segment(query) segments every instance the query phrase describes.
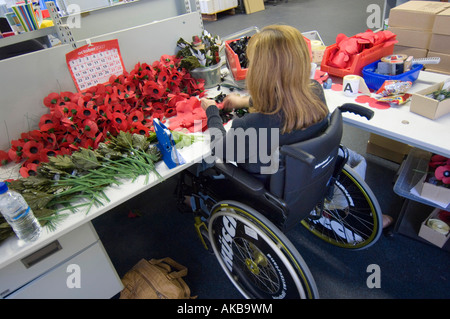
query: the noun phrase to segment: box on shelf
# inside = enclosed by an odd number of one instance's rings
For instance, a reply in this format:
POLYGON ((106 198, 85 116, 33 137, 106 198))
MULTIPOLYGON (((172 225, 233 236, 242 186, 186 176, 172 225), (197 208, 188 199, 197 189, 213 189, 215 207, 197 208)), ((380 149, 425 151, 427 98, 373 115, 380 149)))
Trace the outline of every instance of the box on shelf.
POLYGON ((442 209, 436 207, 432 212, 425 221, 422 222, 418 235, 433 244, 441 248, 443 247, 448 240, 450 236, 450 232, 445 233, 445 228, 450 226, 443 221, 439 220, 439 214, 442 209))
POLYGON ((439 101, 426 96, 426 95, 436 91, 442 89, 444 82, 440 82, 442 83, 437 83, 431 86, 426 89, 413 93, 411 100, 410 111, 421 115, 434 120, 445 114, 450 113, 450 99, 439 101))
POLYGON ((438 34, 450 35, 450 8, 447 9, 439 13, 435 18, 435 19, 433 27, 432 32, 438 34))
POLYGON ((436 203, 440 203, 440 206, 445 207, 450 203, 450 189, 442 186, 435 185, 431 183, 427 182, 427 178, 428 174, 424 174, 420 180, 415 187, 416 190, 421 197, 425 199, 436 203))
POLYGON ((237 0, 200 0, 199 3, 200 8, 200 12, 204 14, 212 14, 227 10, 238 6, 237 0))
POLYGON ((427 57, 428 50, 427 49, 405 46, 396 44, 394 47, 394 51, 393 54, 404 54, 409 56, 413 56, 415 58, 423 58, 427 57))
POLYGON ((441 12, 450 7, 450 3, 423 1, 409 1, 391 9, 389 15, 389 26, 396 27, 401 27, 411 29, 429 31, 430 33, 433 28, 436 16, 441 12))
POLYGON ((249 14, 265 10, 264 0, 244 0, 244 4, 245 8, 247 14, 249 14))
POLYGON ((217 9, 215 8, 219 6, 217 6, 216 1, 218 0, 200 0, 199 3, 200 8, 200 12, 203 13, 207 14, 214 13, 218 11, 218 7, 217 9))
POLYGON ((423 49, 428 49, 429 43, 432 35, 431 31, 411 29, 400 27, 389 26, 388 30, 394 33, 397 37, 398 45, 423 49))
POLYGON ((375 134, 371 133, 369 139, 366 149, 366 152, 373 155, 389 160, 396 163, 401 163, 406 155, 410 152, 412 146, 375 134))
POLYGON ((433 51, 429 51, 428 53, 428 57, 440 57, 440 63, 435 65, 427 65, 426 70, 428 71, 437 72, 445 74, 450 74, 450 54, 447 54, 433 51))
POLYGON ((433 33, 431 37, 428 49, 431 51, 447 54, 450 54, 450 35, 446 35, 433 33))

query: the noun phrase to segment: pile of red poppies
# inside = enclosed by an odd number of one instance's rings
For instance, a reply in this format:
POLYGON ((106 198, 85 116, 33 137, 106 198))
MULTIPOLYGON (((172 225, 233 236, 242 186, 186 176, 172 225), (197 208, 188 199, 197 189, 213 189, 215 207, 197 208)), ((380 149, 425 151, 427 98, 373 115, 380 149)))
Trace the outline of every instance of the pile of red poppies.
POLYGON ((0 151, 0 166, 12 161, 19 163, 23 161, 20 172, 22 176, 26 177, 34 174, 40 162, 48 162, 48 156, 64 154, 70 154, 80 148, 89 148, 94 149, 111 134, 115 136, 121 131, 127 131, 148 136, 153 129, 153 119, 157 118, 162 121, 177 114, 177 104, 185 106, 192 96, 204 96, 204 81, 192 78, 188 71, 180 67, 180 60, 174 56, 164 55, 152 64, 137 63, 131 72, 111 77, 108 84, 99 84, 81 93, 63 92, 57 93, 53 92, 44 98, 43 102, 49 109, 49 113, 42 116, 39 123, 39 129, 21 134, 20 139, 11 141, 11 147, 8 152, 0 151))

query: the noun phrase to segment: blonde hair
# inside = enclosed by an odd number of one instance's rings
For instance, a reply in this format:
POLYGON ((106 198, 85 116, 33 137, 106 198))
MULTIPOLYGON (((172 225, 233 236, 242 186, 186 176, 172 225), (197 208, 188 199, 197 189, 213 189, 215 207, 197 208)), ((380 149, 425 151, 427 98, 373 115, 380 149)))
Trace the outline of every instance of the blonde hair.
POLYGON ((260 32, 252 36, 247 47, 247 54, 249 61, 246 83, 256 112, 268 114, 275 114, 281 111, 283 114, 284 122, 281 133, 288 133, 294 130, 306 128, 324 119, 328 113, 328 108, 317 96, 312 90, 312 84, 310 80, 311 61, 308 46, 300 31, 293 27, 284 25, 272 25, 263 28, 260 32))

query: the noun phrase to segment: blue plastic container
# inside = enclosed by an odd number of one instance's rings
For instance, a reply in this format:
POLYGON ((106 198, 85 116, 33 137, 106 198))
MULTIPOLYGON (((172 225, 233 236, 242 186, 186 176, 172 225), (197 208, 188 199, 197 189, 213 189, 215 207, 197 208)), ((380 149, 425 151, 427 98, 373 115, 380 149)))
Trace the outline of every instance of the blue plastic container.
POLYGON ((368 65, 363 68, 362 73, 364 79, 366 83, 369 88, 374 90, 378 90, 386 80, 392 80, 409 81, 413 82, 418 79, 419 74, 423 67, 423 64, 416 64, 412 65, 411 70, 395 76, 385 75, 375 73, 378 63, 382 60, 378 60, 368 65))

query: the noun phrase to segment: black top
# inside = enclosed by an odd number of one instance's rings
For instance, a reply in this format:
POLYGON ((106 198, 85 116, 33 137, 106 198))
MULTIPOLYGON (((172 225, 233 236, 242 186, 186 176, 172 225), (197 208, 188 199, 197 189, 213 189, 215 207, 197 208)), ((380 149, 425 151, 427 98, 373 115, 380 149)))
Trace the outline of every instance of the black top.
MULTIPOLYGON (((291 144, 312 138, 323 132, 328 127, 328 117, 321 121, 303 130, 297 130, 284 134, 280 134, 283 122, 281 113, 273 115, 258 113, 247 113, 243 117, 233 119, 231 128, 228 132, 224 129, 222 120, 219 114, 219 109, 214 105, 207 108, 206 113, 208 119, 207 124, 210 131, 212 143, 212 151, 215 156, 227 162, 235 162, 241 167, 251 173, 261 174, 261 167, 268 167, 270 164, 270 156, 279 146, 291 144)), ((314 81, 314 91, 324 103, 326 103, 322 87, 317 81, 314 81)))

